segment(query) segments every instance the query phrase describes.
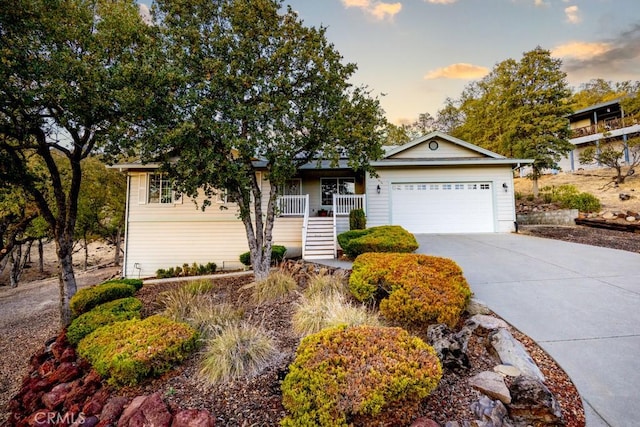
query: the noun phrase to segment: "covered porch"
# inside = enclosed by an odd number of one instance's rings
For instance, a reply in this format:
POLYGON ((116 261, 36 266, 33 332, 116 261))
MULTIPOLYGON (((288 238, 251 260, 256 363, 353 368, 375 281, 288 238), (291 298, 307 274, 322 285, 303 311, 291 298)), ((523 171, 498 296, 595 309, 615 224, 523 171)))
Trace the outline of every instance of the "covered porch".
POLYGON ((312 212, 309 193, 304 195, 283 195, 278 197, 278 218, 302 218, 301 236, 302 244, 302 258, 307 260, 322 259, 337 259, 338 252, 337 235, 349 229, 349 213, 355 209, 362 209, 366 213, 366 194, 343 195, 337 194, 331 194, 332 204, 316 210, 313 216, 312 212))

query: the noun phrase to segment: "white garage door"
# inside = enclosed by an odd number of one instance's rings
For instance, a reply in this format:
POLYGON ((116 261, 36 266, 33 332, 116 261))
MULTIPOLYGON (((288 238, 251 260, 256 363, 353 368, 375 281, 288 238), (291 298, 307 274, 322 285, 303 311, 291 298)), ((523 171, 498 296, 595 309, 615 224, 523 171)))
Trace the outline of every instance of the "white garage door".
POLYGON ((428 183, 392 183, 392 224, 400 225, 412 233, 459 233, 494 232, 494 217, 492 184, 488 182, 470 182, 428 183))

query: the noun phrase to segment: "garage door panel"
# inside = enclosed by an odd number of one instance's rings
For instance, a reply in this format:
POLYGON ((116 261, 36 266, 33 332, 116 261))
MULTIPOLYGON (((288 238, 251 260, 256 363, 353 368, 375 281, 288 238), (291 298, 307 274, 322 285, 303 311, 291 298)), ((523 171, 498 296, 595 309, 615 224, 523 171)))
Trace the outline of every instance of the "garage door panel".
POLYGON ((392 223, 399 225, 414 233, 450 233, 473 232, 494 232, 493 191, 490 183, 484 182, 462 183, 458 182, 444 183, 421 183, 398 183, 392 184, 392 223))

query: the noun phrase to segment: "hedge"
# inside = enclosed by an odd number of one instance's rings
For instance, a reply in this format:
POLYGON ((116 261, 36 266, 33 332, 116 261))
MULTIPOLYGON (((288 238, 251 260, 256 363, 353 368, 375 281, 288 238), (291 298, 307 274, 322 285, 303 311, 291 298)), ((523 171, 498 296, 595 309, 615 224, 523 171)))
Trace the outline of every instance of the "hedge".
POLYGON ((399 328, 364 326, 345 327, 340 326, 323 330, 303 339, 296 353, 296 358, 282 384, 283 404, 289 414, 282 422, 282 426, 328 426, 408 425, 416 415, 420 402, 436 388, 442 376, 442 368, 434 349, 418 338, 399 328))
POLYGON ((173 321, 159 315, 155 315, 142 320, 134 319, 115 323, 98 329, 81 340, 78 346, 78 354, 89 361, 95 370, 106 379, 110 385, 117 386, 135 385, 144 378, 159 376, 184 360, 196 347, 198 336, 196 330, 186 324, 173 321))
POLYGON ((108 282, 79 290, 70 300, 70 308, 73 319, 101 304, 118 299, 123 298, 130 297, 134 295, 136 291, 136 286, 118 281, 108 282))
POLYGON ((414 236, 406 230, 400 226, 380 226, 370 228, 363 230, 352 230, 338 234, 337 239, 345 255, 350 258, 355 258, 359 255, 368 252, 394 252, 405 253, 415 251, 419 246, 414 236))
MULTIPOLYGON (((271 252, 271 262, 281 262, 284 258, 286 251, 286 247, 281 245, 272 245, 271 252)), ((250 266, 251 264, 250 252, 246 252, 239 255, 239 259, 242 264, 246 266, 250 266)))
POLYGON ((129 297, 112 301, 99 305, 91 310, 80 315, 72 321, 67 330, 67 338, 71 344, 77 345, 82 338, 101 327, 109 325, 118 321, 129 320, 135 318, 140 318, 140 311, 142 307, 142 303, 137 298, 129 297))
POLYGON ((386 318, 408 325, 424 326, 435 323, 444 323, 453 328, 457 323, 471 296, 471 291, 460 267, 450 259, 418 254, 365 253, 354 260, 349 281, 349 290, 359 301, 380 301, 380 311, 386 318))

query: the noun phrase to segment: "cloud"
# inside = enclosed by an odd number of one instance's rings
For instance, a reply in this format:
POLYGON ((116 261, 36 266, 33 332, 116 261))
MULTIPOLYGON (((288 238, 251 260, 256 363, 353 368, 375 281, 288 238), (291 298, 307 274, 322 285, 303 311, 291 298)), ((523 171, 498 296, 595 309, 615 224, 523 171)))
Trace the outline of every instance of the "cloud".
POLYGON ((574 24, 581 22, 582 18, 581 19, 580 12, 578 6, 574 5, 568 7, 564 9, 566 17, 567 22, 574 24))
POLYGON ((537 7, 545 7, 549 6, 549 4, 543 0, 534 0, 534 6, 537 7))
POLYGON ((563 59, 564 69, 569 73, 577 73, 594 76, 606 76, 611 79, 620 76, 626 78, 640 73, 640 23, 632 26, 629 30, 622 32, 612 39, 594 42, 583 42, 577 41, 564 44, 552 49, 552 55, 563 59))
POLYGON ((459 0, 425 0, 426 2, 434 4, 452 4, 458 1, 459 0))
POLYGON ((489 72, 489 69, 485 67, 464 63, 458 63, 433 70, 427 73, 423 78, 427 80, 442 78, 449 79, 475 79, 483 77, 489 72))
POLYGON ((359 8, 371 15, 378 20, 383 20, 386 18, 392 19, 395 15, 401 11, 403 5, 399 2, 393 3, 388 3, 380 1, 362 0, 342 0, 342 2, 346 8, 354 7, 359 8))
POLYGON ((147 5, 143 4, 139 4, 139 13, 141 17, 143 22, 148 25, 152 25, 152 19, 149 7, 147 5))

